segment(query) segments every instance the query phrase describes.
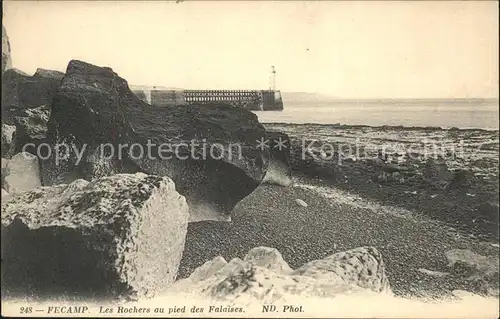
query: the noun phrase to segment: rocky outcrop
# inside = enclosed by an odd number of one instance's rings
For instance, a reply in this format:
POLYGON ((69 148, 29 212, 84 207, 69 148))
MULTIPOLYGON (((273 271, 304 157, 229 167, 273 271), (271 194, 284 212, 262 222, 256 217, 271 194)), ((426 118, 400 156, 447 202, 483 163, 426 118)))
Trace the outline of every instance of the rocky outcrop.
MULTIPOLYGON (((15 142, 16 148, 15 153, 23 151, 29 152, 35 155, 40 155, 37 151, 39 145, 47 141, 47 126, 50 116, 50 106, 43 105, 36 108, 20 110, 14 118, 14 122, 16 127, 16 135, 15 142)), ((41 147, 39 150, 44 151, 41 147)), ((46 155, 42 155, 43 158, 46 155)))
POLYGON ((310 262, 295 270, 294 274, 298 275, 314 277, 318 279, 331 276, 334 273, 336 277, 340 277, 345 282, 359 287, 377 292, 387 292, 390 290, 388 280, 385 273, 385 266, 380 253, 374 247, 361 247, 347 251, 335 254, 323 259, 310 262))
POLYGON ((21 71, 14 69, 10 69, 3 73, 2 86, 2 114, 4 123, 11 124, 18 111, 31 108, 36 108, 43 105, 50 106, 55 95, 61 83, 62 73, 55 71, 38 69, 35 75, 31 76, 21 71))
POLYGON ((33 76, 33 77, 38 78, 45 78, 54 81, 62 81, 63 77, 64 77, 64 73, 56 70, 52 70, 40 68, 38 68, 33 76))
POLYGON ((285 186, 290 186, 292 183, 291 154, 291 142, 289 137, 286 133, 267 131, 267 140, 269 141, 270 159, 269 166, 263 182, 271 184, 275 184, 285 186))
POLYGON ((480 204, 476 207, 476 218, 485 220, 494 221, 495 221, 495 224, 498 224, 499 216, 499 202, 488 201, 480 204))
POLYGON ((2 158, 10 158, 14 153, 15 145, 14 140, 14 136, 16 132, 16 127, 12 125, 10 125, 2 124, 1 135, 1 150, 2 158))
POLYGON ((426 182, 430 185, 437 188, 444 189, 448 187, 449 183, 453 176, 453 173, 449 171, 448 167, 444 159, 440 158, 436 159, 430 158, 426 161, 423 171, 423 177, 426 182))
POLYGON ((294 171, 297 171, 313 177, 317 177, 335 180, 342 176, 342 169, 340 164, 339 166, 339 154, 334 152, 328 153, 323 152, 315 146, 322 144, 320 143, 314 144, 315 141, 307 140, 302 141, 295 138, 291 140, 291 166, 294 171))
POLYGON ((499 269, 498 256, 486 256, 480 255, 469 250, 461 249, 454 249, 446 252, 446 257, 448 261, 448 266, 456 273, 460 273, 470 279, 475 279, 487 277, 498 277, 499 269))
POLYGON ((457 170, 453 171, 453 176, 447 188, 451 190, 455 189, 465 191, 469 189, 475 181, 475 178, 474 173, 468 170, 457 170))
MULTIPOLYGON (((232 208, 259 185, 268 169, 269 151, 256 148, 256 141, 265 137, 265 130, 254 114, 246 110, 222 104, 153 108, 136 97, 129 88, 127 82, 109 68, 102 68, 73 59, 69 64, 58 94, 54 99, 49 124, 49 136, 54 143, 71 138, 73 144, 80 150, 84 144, 87 152, 95 153, 98 148, 112 149, 116 152, 105 159, 108 164, 99 167, 114 167, 119 172, 127 172, 132 167, 145 173, 172 177, 179 192, 186 197, 190 208, 191 220, 211 219, 215 214, 221 219, 228 219, 232 208)), ((89 164, 82 161, 75 171, 61 173, 67 176, 74 172, 81 179, 80 166, 89 164)))
POLYGON ((265 268, 278 273, 289 274, 293 272, 293 270, 287 263, 283 258, 280 252, 274 248, 264 247, 257 247, 250 250, 244 258, 244 261, 252 264, 256 266, 265 268))
POLYGON ((13 198, 2 206, 2 296, 32 296, 38 298, 52 297, 56 295, 68 298, 94 298, 101 300, 118 297, 137 298, 154 296, 174 281, 184 248, 188 217, 188 208, 184 198, 176 192, 174 184, 169 178, 140 174, 119 174, 89 182, 79 179, 70 184, 37 188, 13 198))
POLYGON ((499 294, 499 256, 484 256, 465 249, 453 249, 446 252, 446 257, 448 261, 448 266, 454 276, 460 277, 474 284, 475 288, 485 294, 494 296, 498 298, 499 294))
POLYGON ((9 39, 4 26, 2 24, 2 75, 5 70, 12 68, 11 51, 9 39))
POLYGON ((39 170, 38 158, 34 155, 29 153, 24 152, 17 154, 10 159, 2 159, 2 187, 11 195, 23 193, 33 189, 41 185, 39 170))
POLYGON ((275 249, 263 247, 258 247, 251 250, 243 260, 236 258, 227 263, 222 257, 217 257, 196 269, 190 277, 177 281, 169 290, 170 292, 191 294, 198 297, 237 303, 266 302, 286 301, 289 296, 312 297, 332 297, 351 293, 384 294, 392 294, 385 272, 384 263, 379 252, 374 247, 362 247, 332 255, 324 259, 312 261, 293 271, 282 258, 280 253, 275 249))

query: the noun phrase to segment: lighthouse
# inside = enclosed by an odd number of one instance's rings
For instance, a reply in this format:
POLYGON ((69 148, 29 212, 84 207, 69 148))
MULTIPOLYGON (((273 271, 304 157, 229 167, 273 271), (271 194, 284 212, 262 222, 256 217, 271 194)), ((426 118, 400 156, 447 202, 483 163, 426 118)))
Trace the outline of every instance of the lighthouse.
POLYGON ((274 92, 275 90, 276 92, 276 73, 275 66, 271 66, 271 75, 270 84, 270 88, 269 90, 274 92))

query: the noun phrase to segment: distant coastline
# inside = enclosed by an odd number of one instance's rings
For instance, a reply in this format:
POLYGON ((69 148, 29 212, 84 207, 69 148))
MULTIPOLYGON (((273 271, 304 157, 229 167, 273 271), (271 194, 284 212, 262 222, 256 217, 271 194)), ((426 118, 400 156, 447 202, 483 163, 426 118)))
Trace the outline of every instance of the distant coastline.
POLYGON ((284 110, 280 112, 256 112, 261 123, 281 123, 317 125, 343 125, 340 127, 390 127, 412 129, 445 129, 456 128, 470 130, 477 129, 499 131, 499 104, 498 99, 481 98, 461 99, 360 99, 356 100, 344 99, 317 100, 292 100, 283 93, 284 110))
POLYGON ((300 103, 321 103, 346 104, 391 104, 406 105, 439 104, 453 104, 457 105, 469 104, 492 105, 499 105, 499 98, 338 98, 319 94, 299 93, 299 94, 287 92, 282 92, 283 98, 287 103, 295 104, 300 103))

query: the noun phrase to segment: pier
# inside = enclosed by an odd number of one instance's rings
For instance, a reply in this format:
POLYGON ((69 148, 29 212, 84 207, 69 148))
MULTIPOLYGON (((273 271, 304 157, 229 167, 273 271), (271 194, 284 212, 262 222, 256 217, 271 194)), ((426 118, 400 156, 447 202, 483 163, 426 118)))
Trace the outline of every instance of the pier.
MULTIPOLYGON (((262 111, 271 110, 283 110, 283 103, 280 91, 266 90, 160 90, 152 89, 150 92, 150 101, 146 101, 154 106, 186 105, 195 104, 226 103, 238 107, 242 107, 249 110, 258 110, 262 111)), ((133 92, 143 99, 147 99, 147 94, 144 92, 133 92)))
POLYGON ((165 106, 180 106, 184 105, 222 103, 229 104, 236 107, 241 107, 250 110, 256 111, 279 110, 283 110, 283 102, 281 92, 276 89, 276 72, 273 65, 271 68, 271 84, 268 90, 220 90, 216 89, 212 90, 170 89, 158 89, 154 87, 142 90, 133 90, 134 94, 144 101, 154 106, 160 107, 165 106))

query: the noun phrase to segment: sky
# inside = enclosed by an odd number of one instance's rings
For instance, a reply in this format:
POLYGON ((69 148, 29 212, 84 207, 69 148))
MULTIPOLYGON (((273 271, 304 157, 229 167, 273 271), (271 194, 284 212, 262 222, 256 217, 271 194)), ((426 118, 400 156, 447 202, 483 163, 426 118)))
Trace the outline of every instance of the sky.
POLYGON ((13 67, 31 74, 39 67, 64 71, 70 59, 77 59, 101 66, 108 66, 133 85, 154 85, 194 89, 265 89, 269 88, 271 65, 276 67, 276 88, 288 92, 307 92, 324 94, 342 98, 498 98, 499 90, 498 3, 493 1, 414 1, 407 2, 385 1, 361 2, 335 1, 185 1, 180 3, 155 1, 53 1, 12 1, 4 1, 4 25, 10 40, 13 67))

